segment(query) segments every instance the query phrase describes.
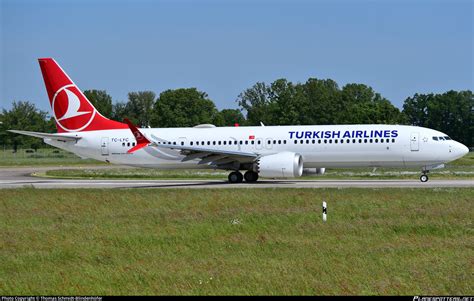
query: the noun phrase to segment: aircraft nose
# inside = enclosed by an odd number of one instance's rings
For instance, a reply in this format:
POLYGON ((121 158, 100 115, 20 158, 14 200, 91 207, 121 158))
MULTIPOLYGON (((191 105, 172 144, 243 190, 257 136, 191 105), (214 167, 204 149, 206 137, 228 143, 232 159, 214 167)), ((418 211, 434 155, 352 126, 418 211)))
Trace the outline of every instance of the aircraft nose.
POLYGON ((463 157, 465 155, 469 152, 469 148, 466 146, 462 144, 460 144, 460 150, 461 148, 460 153, 461 151, 463 157))

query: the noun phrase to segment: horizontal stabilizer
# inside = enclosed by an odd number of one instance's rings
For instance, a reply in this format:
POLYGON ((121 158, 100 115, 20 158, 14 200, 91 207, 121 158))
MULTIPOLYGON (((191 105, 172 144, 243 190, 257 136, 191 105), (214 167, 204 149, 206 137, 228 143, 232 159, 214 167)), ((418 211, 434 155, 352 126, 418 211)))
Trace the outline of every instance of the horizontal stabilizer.
POLYGON ((10 132, 34 137, 51 139, 54 140, 67 142, 68 141, 76 141, 82 138, 77 134, 64 134, 45 133, 28 131, 14 130, 7 130, 10 132))

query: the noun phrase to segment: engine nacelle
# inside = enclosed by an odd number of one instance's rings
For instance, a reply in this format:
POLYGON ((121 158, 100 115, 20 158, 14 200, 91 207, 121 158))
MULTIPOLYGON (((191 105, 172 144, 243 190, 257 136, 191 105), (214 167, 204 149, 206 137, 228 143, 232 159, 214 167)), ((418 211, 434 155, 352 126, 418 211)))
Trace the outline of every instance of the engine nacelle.
POLYGON ((304 168, 303 171, 303 176, 316 175, 323 175, 325 172, 325 168, 304 168))
POLYGON ((257 171, 261 177, 276 178, 287 178, 300 177, 303 172, 303 160, 301 155, 296 153, 290 152, 283 152, 275 154, 264 156, 259 159, 257 165, 257 171))

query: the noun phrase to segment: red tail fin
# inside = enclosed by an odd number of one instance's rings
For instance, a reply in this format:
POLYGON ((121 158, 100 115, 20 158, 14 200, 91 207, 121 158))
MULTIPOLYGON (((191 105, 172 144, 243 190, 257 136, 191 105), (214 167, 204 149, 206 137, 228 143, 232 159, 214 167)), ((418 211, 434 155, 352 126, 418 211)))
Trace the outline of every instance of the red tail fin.
POLYGON ((52 110, 56 123, 58 133, 101 130, 116 129, 125 129, 129 127, 126 124, 111 120, 101 115, 90 102, 58 64, 51 58, 40 58, 39 62, 52 110))

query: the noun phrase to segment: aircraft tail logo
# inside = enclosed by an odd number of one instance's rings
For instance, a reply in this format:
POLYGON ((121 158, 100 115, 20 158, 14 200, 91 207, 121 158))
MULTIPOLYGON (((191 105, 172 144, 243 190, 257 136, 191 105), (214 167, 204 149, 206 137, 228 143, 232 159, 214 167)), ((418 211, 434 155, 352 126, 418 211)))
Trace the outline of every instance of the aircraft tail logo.
POLYGON ((66 132, 72 132, 115 129, 125 129, 129 128, 126 124, 111 120, 101 115, 58 64, 51 58, 41 58, 39 61, 50 103, 56 123, 57 129, 59 133, 66 132))

